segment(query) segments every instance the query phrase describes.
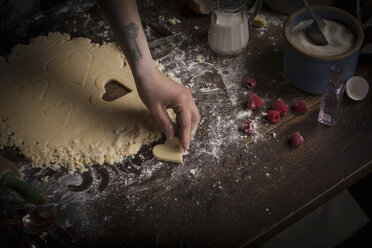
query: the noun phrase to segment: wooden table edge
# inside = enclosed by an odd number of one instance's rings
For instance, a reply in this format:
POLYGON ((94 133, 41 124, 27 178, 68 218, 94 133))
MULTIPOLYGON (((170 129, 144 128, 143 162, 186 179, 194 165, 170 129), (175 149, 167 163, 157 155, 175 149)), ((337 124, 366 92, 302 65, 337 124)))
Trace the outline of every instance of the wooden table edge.
POLYGON ((354 172, 347 177, 341 180, 330 188, 300 208, 296 211, 292 213, 280 222, 275 225, 268 230, 260 234, 241 246, 241 248, 258 247, 278 234, 285 229, 298 221, 313 211, 320 206, 351 186, 365 177, 372 172, 372 159, 370 161, 354 172))

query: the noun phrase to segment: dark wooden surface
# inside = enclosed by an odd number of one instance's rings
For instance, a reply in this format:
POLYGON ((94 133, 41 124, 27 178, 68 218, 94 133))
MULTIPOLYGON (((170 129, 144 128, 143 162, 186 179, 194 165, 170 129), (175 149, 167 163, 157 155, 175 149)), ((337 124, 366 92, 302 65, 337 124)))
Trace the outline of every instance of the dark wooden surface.
MULTIPOLYGON (((342 113, 335 128, 326 127, 317 122, 320 98, 297 90, 286 81, 282 74, 281 53, 282 31, 280 25, 269 26, 268 30, 252 29, 248 48, 240 54, 229 58, 215 55, 207 46, 206 39, 210 17, 194 15, 181 4, 170 5, 162 2, 154 7, 147 0, 141 7, 141 14, 155 18, 159 15, 176 16, 182 21, 182 25, 168 27, 174 33, 188 34, 180 42, 152 50, 154 58, 162 60, 175 46, 187 52, 186 56, 195 57, 200 53, 207 57, 207 61, 224 71, 234 86, 228 89, 214 71, 205 74, 204 80, 214 82, 219 90, 209 94, 196 90, 193 93, 203 121, 183 165, 164 163, 147 178, 120 187, 120 181, 115 182, 107 172, 107 167, 96 167, 91 168, 93 179, 89 172, 83 175, 80 186, 70 185, 67 190, 77 192, 74 199, 100 195, 99 200, 77 204, 77 200, 66 202, 55 193, 49 208, 55 212, 57 219, 68 219, 73 225, 61 228, 60 221, 49 231, 49 244, 72 245, 87 247, 101 245, 126 246, 233 247, 257 247, 337 194, 370 173, 372 169, 372 95, 370 91, 364 101, 356 102, 345 96, 342 113), (241 78, 254 77, 258 83, 254 92, 269 99, 263 110, 268 110, 269 102, 281 97, 291 106, 297 99, 306 99, 309 109, 306 114, 300 115, 290 112, 276 125, 267 124, 260 111, 252 114, 262 119, 261 133, 265 137, 256 141, 247 135, 232 143, 226 135, 226 142, 217 144, 218 158, 200 152, 211 139, 211 127, 217 125, 216 117, 225 117, 243 110, 247 98, 253 91, 248 92, 241 84, 241 78), (298 130, 306 140, 300 148, 292 148, 287 141, 292 133, 298 130), (89 230, 81 228, 86 220, 92 226, 89 230), (233 77, 229 68, 239 72, 239 78, 233 77), (192 168, 197 168, 197 175, 193 176, 188 171, 192 168), (89 188, 90 184, 98 185, 98 191, 89 188), (195 44, 199 44, 200 50, 194 51, 195 44)), ((57 19, 52 16, 64 4, 49 13, 45 13, 43 18, 26 22, 24 30, 12 34, 7 41, 8 46, 21 42, 27 43, 28 38, 53 31, 69 32, 74 37, 82 36, 91 38, 94 42, 113 41, 112 34, 104 38, 96 36, 100 25, 89 24, 87 28, 79 29, 79 24, 82 20, 79 14, 64 12, 57 19), (64 25, 66 19, 70 22, 77 21, 76 27, 64 25)), ((141 149, 142 157, 136 156, 116 165, 119 170, 109 167, 113 171, 141 176, 146 165, 158 166, 151 154, 151 145, 141 149)), ((34 208, 18 198, 5 195, 0 200, 1 219, 10 218, 34 208)), ((38 185, 52 195, 61 185, 41 184, 33 175, 41 171, 37 169, 27 169, 25 179, 38 185)), ((357 73, 372 82, 372 67, 358 66, 357 73)), ((87 8, 94 21, 103 20, 100 11, 92 5, 87 8)), ((65 177, 66 171, 42 171, 44 175, 49 175, 54 180, 65 177)), ((14 155, 13 151, 5 150, 2 154, 24 162, 22 158, 14 155)), ((233 132, 240 132, 238 124, 233 132)), ((186 77, 184 82, 187 86, 190 82, 186 77)), ((42 246, 46 244, 36 238, 42 246)), ((3 46, 3 52, 10 49, 3 46)))

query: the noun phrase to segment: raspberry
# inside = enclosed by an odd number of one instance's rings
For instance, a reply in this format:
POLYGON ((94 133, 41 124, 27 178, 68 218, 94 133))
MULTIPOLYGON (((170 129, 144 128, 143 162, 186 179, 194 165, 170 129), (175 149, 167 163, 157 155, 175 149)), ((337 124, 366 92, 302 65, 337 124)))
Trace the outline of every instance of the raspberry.
POLYGON ((268 120, 272 123, 277 123, 279 121, 280 117, 280 112, 276 110, 269 110, 267 116, 268 120))
POLYGON ((243 124, 241 128, 243 132, 244 131, 246 133, 250 134, 254 134, 255 132, 255 126, 253 121, 249 120, 247 121, 243 124))
POLYGON ((253 94, 253 96, 252 94, 248 100, 247 108, 253 110, 257 109, 263 106, 264 102, 257 94, 253 94))
POLYGON ((244 85, 250 89, 254 89, 256 86, 256 80, 252 78, 248 79, 245 79, 244 81, 244 85))
POLYGON ((304 139, 303 138, 299 132, 297 132, 299 131, 295 132, 292 136, 290 141, 293 146, 297 147, 303 144, 304 139))
POLYGON ((283 99, 280 98, 278 99, 272 104, 271 108, 272 110, 276 110, 280 112, 280 114, 285 115, 288 111, 288 105, 284 103, 283 99))
POLYGON ((301 100, 295 104, 292 108, 295 112, 300 113, 305 113, 307 110, 306 102, 303 100, 301 100))

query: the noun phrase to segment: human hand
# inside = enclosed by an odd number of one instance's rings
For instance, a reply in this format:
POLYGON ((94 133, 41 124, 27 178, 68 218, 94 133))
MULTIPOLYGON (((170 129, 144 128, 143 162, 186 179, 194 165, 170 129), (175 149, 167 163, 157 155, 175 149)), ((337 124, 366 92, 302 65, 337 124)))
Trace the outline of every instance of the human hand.
POLYGON ((177 119, 176 119, 179 130, 180 137, 182 141, 182 145, 185 150, 189 150, 189 143, 195 135, 200 119, 199 112, 194 102, 190 89, 189 89, 167 77, 162 73, 156 69, 146 73, 140 77, 136 77, 137 90, 142 100, 149 110, 161 125, 162 130, 169 140, 175 136, 175 130, 166 110, 170 108, 177 114, 177 119))

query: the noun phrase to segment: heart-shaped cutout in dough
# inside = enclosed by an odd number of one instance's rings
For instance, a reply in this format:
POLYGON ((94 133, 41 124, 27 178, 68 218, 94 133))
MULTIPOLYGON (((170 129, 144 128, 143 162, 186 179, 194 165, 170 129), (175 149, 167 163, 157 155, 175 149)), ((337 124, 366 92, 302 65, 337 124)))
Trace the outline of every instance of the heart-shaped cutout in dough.
POLYGON ((156 145, 153 149, 153 153, 154 157, 160 160, 178 163, 182 163, 183 162, 182 155, 182 145, 180 139, 176 137, 172 138, 174 139, 167 139, 164 144, 160 144, 156 145))
POLYGON ((24 83, 19 89, 19 92, 22 94, 32 98, 41 102, 43 99, 48 87, 48 81, 44 79, 40 79, 33 81, 24 83))
POLYGON ((44 115, 46 117, 50 120, 65 126, 67 126, 71 117, 71 115, 73 111, 73 104, 69 102, 62 102, 61 104, 55 105, 49 107, 45 110, 44 115))
POLYGON ((131 90, 117 82, 116 80, 111 80, 105 84, 105 92, 102 97, 103 100, 106 101, 110 102, 115 100, 119 98, 124 96, 129 93, 133 91, 131 90))
POLYGON ((92 55, 85 51, 78 51, 70 53, 66 58, 57 58, 50 61, 47 65, 47 70, 49 73, 57 75, 66 79, 73 84, 80 87, 84 88, 87 78, 92 62, 92 55))

